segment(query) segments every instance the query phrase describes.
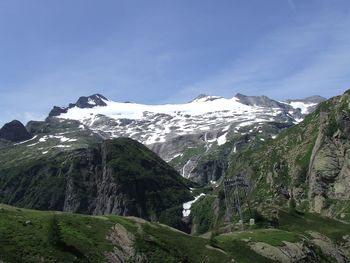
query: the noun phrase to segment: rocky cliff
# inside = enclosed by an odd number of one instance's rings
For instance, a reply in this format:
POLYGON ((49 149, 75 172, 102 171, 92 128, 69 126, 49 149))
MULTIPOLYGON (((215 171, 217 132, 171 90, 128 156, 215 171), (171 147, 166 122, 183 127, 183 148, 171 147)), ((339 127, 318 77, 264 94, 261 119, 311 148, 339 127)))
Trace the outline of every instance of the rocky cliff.
POLYGON ((16 120, 14 120, 10 122, 5 124, 0 130, 0 139, 1 139, 13 142, 19 142, 27 140, 31 138, 32 137, 22 123, 16 120))
POLYGON ((345 220, 350 220, 349 194, 350 188, 350 91, 346 91, 342 96, 335 97, 319 105, 314 113, 310 114, 302 123, 285 131, 274 140, 267 141, 261 148, 254 150, 248 150, 234 157, 230 165, 230 176, 245 175, 251 183, 252 187, 251 198, 253 203, 259 204, 264 203, 272 203, 284 206, 288 205, 289 199, 295 199, 300 209, 308 210, 345 220))
MULTIPOLYGON (((178 206, 191 198, 188 182, 166 163, 144 146, 137 142, 127 138, 119 138, 112 140, 107 140, 101 143, 96 143, 84 148, 80 148, 49 153, 45 152, 37 155, 21 159, 21 155, 17 157, 16 165, 14 167, 10 159, 3 159, 0 163, 0 202, 31 208, 43 210, 57 210, 100 215, 105 214, 130 215, 155 220, 167 209, 178 206)), ((30 148, 34 141, 29 144, 7 146, 9 151, 20 151, 20 148, 30 148)), ((6 149, 2 149, 3 156, 6 149)), ((42 137, 37 142, 43 141, 42 137)))

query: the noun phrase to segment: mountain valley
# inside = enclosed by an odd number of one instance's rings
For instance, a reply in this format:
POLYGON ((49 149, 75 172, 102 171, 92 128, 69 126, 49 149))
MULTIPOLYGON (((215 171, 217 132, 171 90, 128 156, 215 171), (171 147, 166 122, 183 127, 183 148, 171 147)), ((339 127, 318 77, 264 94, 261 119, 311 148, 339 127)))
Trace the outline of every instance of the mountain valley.
POLYGON ((341 262, 348 262, 350 258, 350 154, 350 91, 327 100, 317 96, 301 100, 276 101, 263 96, 257 97, 238 94, 231 99, 202 95, 187 104, 153 105, 114 102, 99 94, 80 98, 65 108, 55 106, 45 121, 31 121, 25 126, 15 121, 5 125, 0 131, 0 204, 0 262, 146 262, 255 262, 341 262), (245 190, 226 192, 225 183, 243 179, 245 190))

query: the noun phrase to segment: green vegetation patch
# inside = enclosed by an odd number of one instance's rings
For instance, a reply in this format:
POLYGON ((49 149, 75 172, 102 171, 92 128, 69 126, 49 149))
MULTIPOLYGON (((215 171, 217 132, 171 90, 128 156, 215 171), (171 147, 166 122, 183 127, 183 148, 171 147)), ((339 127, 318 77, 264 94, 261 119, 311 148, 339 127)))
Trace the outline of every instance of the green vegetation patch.
POLYGON ((143 233, 138 236, 136 246, 137 250, 147 256, 147 262, 225 262, 230 262, 232 258, 224 252, 222 252, 212 249, 207 248, 209 240, 203 238, 190 236, 180 232, 175 231, 165 226, 161 226, 152 224, 143 225, 143 233))
POLYGON ((232 256, 228 255, 223 251, 219 251, 209 247, 209 240, 203 238, 191 236, 167 226, 135 219, 117 216, 90 216, 67 213, 38 211, 25 209, 21 209, 5 205, 0 205, 0 261, 9 262, 107 262, 104 252, 113 250, 113 246, 107 237, 116 223, 121 224, 125 229, 136 237, 134 247, 136 252, 141 255, 145 262, 199 262, 231 262, 232 256))
POLYGON ((269 244, 273 246, 283 246, 283 241, 293 242, 297 242, 301 240, 300 235, 292 232, 275 229, 257 229, 257 230, 237 232, 230 234, 221 235, 217 237, 218 241, 225 242, 241 241, 256 242, 263 242, 269 244))
POLYGON ((49 262, 73 262, 77 261, 82 262, 105 262, 103 252, 112 250, 112 244, 106 238, 114 223, 107 219, 100 219, 83 215, 48 212, 42 212, 24 209, 20 209, 0 204, 0 259, 6 262, 38 262, 42 261, 49 262))
POLYGON ((241 241, 224 240, 220 240, 220 236, 216 246, 218 248, 228 252, 229 255, 234 256, 234 257, 237 262, 244 263, 258 262, 261 263, 267 263, 276 262, 272 260, 264 257, 258 254, 251 249, 250 248, 247 242, 241 241))
POLYGON ((137 204, 144 215, 150 217, 156 215, 157 217, 165 210, 179 205, 191 199, 192 195, 188 189, 192 183, 179 175, 175 170, 159 157, 145 146, 133 140, 126 138, 119 138, 114 140, 108 140, 104 143, 107 153, 106 160, 108 168, 112 170, 115 182, 127 196, 137 204))
POLYGON ((191 209, 191 213, 193 218, 193 224, 196 228, 196 233, 199 234, 203 234, 205 233, 214 227, 216 223, 216 216, 214 210, 215 210, 214 205, 215 199, 216 201, 216 196, 208 195, 203 197, 192 205, 191 209))
POLYGON ((316 214, 308 213, 299 213, 291 214, 284 211, 280 211, 279 215, 279 219, 280 229, 297 233, 304 234, 308 231, 313 231, 318 232, 325 235, 335 241, 341 241, 343 236, 350 233, 350 224, 345 224, 339 221, 325 217, 316 214))

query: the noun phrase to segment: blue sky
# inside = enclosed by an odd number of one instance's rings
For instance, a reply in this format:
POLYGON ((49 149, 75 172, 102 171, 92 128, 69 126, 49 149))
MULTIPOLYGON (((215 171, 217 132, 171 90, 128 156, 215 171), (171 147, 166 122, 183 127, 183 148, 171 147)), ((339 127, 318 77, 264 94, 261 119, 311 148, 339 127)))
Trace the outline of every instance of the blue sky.
POLYGON ((343 93, 350 85, 350 0, 158 0, 127 0, 123 1, 113 0, 0 0, 0 124, 16 118, 24 122, 33 119, 43 119, 54 105, 64 106, 75 101, 79 96, 100 93, 116 101, 132 101, 144 103, 186 102, 201 93, 231 97, 238 92, 250 95, 266 95, 276 99, 300 98, 316 94, 329 97, 343 93))

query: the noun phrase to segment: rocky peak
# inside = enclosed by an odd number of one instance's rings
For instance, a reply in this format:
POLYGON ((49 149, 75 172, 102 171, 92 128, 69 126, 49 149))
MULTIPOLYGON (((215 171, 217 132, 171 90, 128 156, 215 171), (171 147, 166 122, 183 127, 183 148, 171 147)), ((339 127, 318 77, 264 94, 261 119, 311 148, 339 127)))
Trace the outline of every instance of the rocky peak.
POLYGON ((191 101, 193 101, 197 100, 202 99, 209 96, 209 95, 204 94, 200 94, 191 101))
POLYGON ((95 94, 87 97, 83 96, 79 98, 75 104, 71 104, 70 103, 69 108, 76 107, 74 106, 81 108, 92 108, 96 106, 104 106, 108 105, 104 102, 107 101, 108 101, 108 99, 102 95, 98 94, 95 94))
POLYGON ((14 142, 19 142, 30 139, 32 137, 21 122, 17 120, 14 120, 10 122, 5 124, 0 130, 0 138, 3 139, 14 142))
POLYGON ((51 117, 58 116, 63 113, 66 113, 68 109, 69 108, 63 108, 56 106, 55 105, 51 111, 50 110, 49 117, 51 117))
POLYGON ((212 96, 204 94, 200 94, 191 101, 189 102, 202 102, 211 101, 222 98, 223 97, 217 96, 212 96))
POLYGON ((52 110, 50 111, 49 116, 50 117, 58 116, 63 113, 67 113, 68 109, 76 107, 83 108, 92 108, 98 106, 107 106, 106 101, 108 101, 108 99, 102 95, 100 94, 94 94, 88 97, 84 96, 83 96, 78 99, 76 103, 70 103, 68 107, 62 107, 54 106, 52 110))
POLYGON ((238 93, 234 96, 243 104, 253 106, 269 107, 276 108, 283 108, 286 106, 285 105, 281 103, 271 99, 266 96, 262 95, 263 96, 249 96, 238 93))
POLYGON ((294 99, 285 101, 288 103, 295 102, 314 103, 318 103, 317 104, 327 100, 323 97, 318 95, 313 95, 315 96, 311 96, 303 99, 294 99))

